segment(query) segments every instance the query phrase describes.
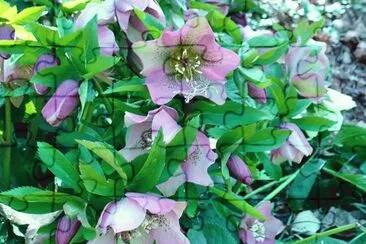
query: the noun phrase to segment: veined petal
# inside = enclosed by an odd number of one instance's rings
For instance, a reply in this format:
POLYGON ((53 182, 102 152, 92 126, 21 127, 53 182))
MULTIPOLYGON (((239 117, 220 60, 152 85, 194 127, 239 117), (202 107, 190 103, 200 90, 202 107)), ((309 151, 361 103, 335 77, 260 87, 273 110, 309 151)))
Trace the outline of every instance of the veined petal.
POLYGON ((188 20, 181 30, 181 33, 183 44, 188 45, 207 45, 211 44, 211 41, 215 38, 214 33, 211 28, 206 18, 204 17, 195 17, 197 18, 192 18, 188 20), (207 40, 211 40, 210 42, 206 43, 207 40))
POLYGON ((98 26, 98 41, 100 49, 100 51, 102 55, 111 56, 115 53, 118 52, 119 48, 115 40, 115 37, 113 32, 106 26, 98 26))
POLYGON ((73 237, 77 231, 81 224, 77 219, 73 220, 67 218, 69 217, 63 216, 58 222, 56 234, 56 243, 59 244, 67 244, 73 237))
POLYGON ((176 120, 169 115, 169 113, 164 110, 162 110, 155 114, 155 115, 152 122, 152 138, 156 138, 155 137, 160 128, 162 128, 163 132, 164 140, 165 143, 169 143, 176 135, 181 129, 181 126, 178 125, 176 120))
POLYGON ((213 152, 210 148, 209 140, 202 132, 198 132, 197 136, 196 141, 192 146, 189 151, 189 155, 186 161, 182 165, 183 170, 186 176, 187 181, 204 186, 208 186, 214 184, 210 176, 207 171, 209 167, 214 163, 217 157, 217 154, 213 152))
POLYGON ((280 127, 283 128, 290 129, 292 132, 288 139, 288 142, 294 147, 298 150, 302 152, 304 155, 308 156, 313 152, 313 148, 311 147, 309 143, 305 137, 303 133, 295 124, 291 123, 285 123, 280 127))

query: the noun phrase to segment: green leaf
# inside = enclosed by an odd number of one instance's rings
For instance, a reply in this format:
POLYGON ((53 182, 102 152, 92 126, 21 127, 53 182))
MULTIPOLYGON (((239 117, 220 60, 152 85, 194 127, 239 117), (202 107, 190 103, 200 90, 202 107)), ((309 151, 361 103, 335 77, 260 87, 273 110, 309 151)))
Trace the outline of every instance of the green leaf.
POLYGON ((254 84, 260 88, 264 88, 268 87, 271 83, 272 81, 266 77, 265 73, 263 71, 260 67, 256 67, 250 68, 239 67, 238 69, 240 74, 245 78, 243 79, 245 79, 254 84))
POLYGON ((144 79, 135 76, 130 79, 126 80, 120 80, 112 84, 104 93, 104 94, 121 93, 126 93, 131 92, 142 91, 146 90, 145 82, 144 79))
POLYGON ((319 173, 321 169, 324 165, 326 161, 319 159, 315 159, 309 161, 301 167, 300 172, 296 177, 290 186, 288 193, 288 199, 290 200, 290 204, 291 208, 295 211, 301 210, 303 204, 306 200, 312 188, 319 173))
POLYGON ((69 0, 71 1, 63 2, 61 6, 62 10, 66 12, 71 13, 78 11, 79 11, 85 8, 85 6, 92 0, 69 0))
POLYGON ((164 27, 156 18, 151 15, 140 10, 136 8, 133 9, 134 13, 136 16, 146 28, 148 30, 149 34, 151 34, 154 39, 159 38, 164 29, 164 27))
POLYGON ((153 143, 148 157, 142 168, 138 171, 127 186, 128 191, 145 192, 152 190, 159 181, 161 175, 165 166, 165 144, 164 146, 162 131, 160 130, 153 143))
POLYGON ((263 153, 257 153, 257 155, 259 159, 263 164, 264 169, 269 176, 276 180, 279 180, 281 177, 282 179, 283 174, 281 165, 273 164, 267 154, 263 153))
POLYGON ((34 6, 36 7, 32 7, 26 8, 22 11, 17 14, 11 21, 13 24, 24 25, 30 22, 34 22, 34 21, 38 20, 38 19, 46 8, 45 6, 34 6))
POLYGON ((297 119, 291 119, 292 122, 298 125, 301 129, 305 130, 314 131, 324 131, 326 130, 338 122, 327 118, 315 116, 310 116, 312 115, 309 116, 305 116, 301 118, 297 119))
POLYGON ((110 179, 107 180, 104 176, 105 175, 101 175, 96 171, 95 170, 93 166, 84 162, 83 162, 79 164, 79 166, 81 174, 80 176, 87 191, 94 194, 102 196, 110 197, 121 196, 123 193, 123 187, 124 185, 122 181, 118 180, 117 181, 110 179))
POLYGON ((102 159, 116 171, 123 180, 125 184, 128 178, 127 173, 128 175, 132 172, 130 172, 130 167, 126 160, 110 145, 106 143, 100 142, 95 142, 84 140, 76 140, 79 144, 85 147, 92 152, 102 159))
POLYGON ((352 174, 340 173, 327 168, 323 168, 324 171, 328 173, 349 183, 354 185, 358 188, 365 192, 366 192, 366 175, 358 174, 352 174))
POLYGON ((232 21, 230 17, 226 17, 225 15, 220 12, 216 10, 211 10, 207 15, 206 17, 212 28, 215 32, 220 32, 224 31, 228 33, 235 41, 236 43, 241 44, 242 42, 242 34, 240 29, 238 25, 233 21, 232 21))
POLYGON ((79 192, 82 190, 79 184, 80 178, 78 173, 72 164, 60 151, 56 149, 51 145, 47 143, 41 142, 37 142, 38 150, 38 154, 42 161, 53 174, 57 177, 62 180, 63 183, 72 188, 77 192, 79 192))
POLYGON ((96 95, 96 91, 94 90, 93 83, 91 80, 84 80, 81 84, 79 88, 79 96, 81 104, 81 109, 80 114, 83 114, 85 108, 85 104, 88 102, 92 102, 94 99, 96 95))
POLYGON ((291 132, 289 130, 285 130, 272 128, 267 128, 257 132, 252 136, 245 140, 244 141, 242 145, 240 146, 240 150, 246 152, 262 152, 274 149, 280 147, 286 140, 289 136, 291 132))
POLYGON ((341 129, 337 135, 333 143, 343 146, 342 150, 350 151, 354 153, 358 153, 364 155, 366 155, 366 129, 358 126, 352 125, 343 125, 341 129))
POLYGON ((214 187, 210 187, 210 191, 221 198, 222 198, 232 205, 240 210, 244 213, 246 213, 260 220, 266 220, 266 217, 254 207, 249 204, 243 199, 237 195, 231 192, 226 192, 218 188, 214 187))
POLYGON ((307 19, 303 19, 297 26, 293 32, 293 42, 297 42, 299 37, 300 39, 301 37, 301 44, 306 44, 308 40, 312 38, 316 33, 318 30, 322 28, 325 22, 324 18, 322 18, 322 19, 311 24, 310 25, 307 19))
POLYGON ((202 124, 219 125, 233 126, 249 124, 259 121, 273 119, 274 115, 268 112, 248 106, 234 102, 228 101, 223 105, 218 106, 218 105, 204 101, 200 101, 193 104, 195 112, 199 113, 201 118, 202 124))
POLYGON ((41 214, 48 213, 64 209, 63 208, 64 204, 68 203, 72 203, 79 206, 86 206, 86 204, 81 198, 64 193, 58 192, 46 191, 33 187, 20 187, 4 192, 0 193, 0 202, 18 211, 26 213, 37 214, 41 214))

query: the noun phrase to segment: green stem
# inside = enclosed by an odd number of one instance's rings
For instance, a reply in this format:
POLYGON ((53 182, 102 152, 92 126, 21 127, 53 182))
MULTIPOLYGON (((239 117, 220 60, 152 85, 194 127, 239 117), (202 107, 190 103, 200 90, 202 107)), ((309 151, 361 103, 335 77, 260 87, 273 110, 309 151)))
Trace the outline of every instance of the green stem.
POLYGON ((237 180, 233 187, 233 192, 237 194, 240 189, 240 188, 242 184, 242 182, 238 180, 237 180))
POLYGON ((41 115, 41 113, 40 112, 43 105, 44 98, 40 96, 35 98, 35 105, 37 112, 37 113, 33 119, 30 126, 30 132, 28 136, 28 144, 32 146, 36 144, 36 141, 38 133, 39 123, 41 115))
POLYGON ((85 127, 85 123, 86 125, 89 121, 91 117, 91 113, 92 107, 93 107, 91 102, 86 102, 85 105, 81 119, 79 129, 78 127, 78 131, 83 131, 85 127))
POLYGON ((347 224, 349 225, 344 225, 339 227, 328 230, 321 233, 316 234, 312 236, 295 242, 295 244, 304 243, 309 243, 309 242, 318 240, 325 237, 339 233, 359 227, 359 224, 347 224))
POLYGON ((113 106, 109 99, 106 97, 101 86, 99 81, 95 79, 94 78, 94 83, 96 88, 98 92, 98 95, 101 96, 104 102, 104 103, 106 106, 108 112, 111 116, 113 113, 113 106))
POLYGON ((268 189, 269 189, 275 185, 280 183, 286 180, 292 176, 290 175, 288 176, 283 177, 277 181, 273 181, 269 183, 267 183, 267 184, 260 187, 248 194, 244 196, 244 199, 248 199, 257 194, 268 189))
POLYGON ((231 184, 230 179, 225 179, 225 183, 227 188, 227 190, 230 194, 232 192, 232 188, 231 184))
POLYGON ((4 151, 4 155, 3 160, 4 158, 3 165, 3 179, 2 181, 4 189, 7 189, 10 185, 10 174, 11 170, 10 167, 11 157, 12 137, 13 130, 12 126, 11 109, 11 104, 10 97, 6 97, 5 100, 5 120, 4 147, 5 145, 4 151))

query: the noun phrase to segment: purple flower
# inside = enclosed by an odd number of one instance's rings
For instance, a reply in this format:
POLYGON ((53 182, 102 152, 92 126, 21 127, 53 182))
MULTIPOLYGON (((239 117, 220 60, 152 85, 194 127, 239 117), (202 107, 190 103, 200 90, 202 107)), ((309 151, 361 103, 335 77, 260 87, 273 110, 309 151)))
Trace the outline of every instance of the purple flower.
POLYGON ((264 104, 267 103, 267 94, 265 89, 263 88, 259 88, 254 85, 250 83, 248 83, 248 91, 250 96, 255 99, 264 104))
POLYGON ((245 13, 241 12, 237 12, 230 16, 231 19, 236 23, 244 27, 247 26, 247 19, 245 13))
POLYGON ((190 182, 196 184, 204 186, 208 186, 213 185, 213 181, 207 171, 209 167, 213 164, 217 158, 217 154, 211 150, 209 140, 202 132, 198 132, 197 137, 195 141, 192 145, 188 152, 188 157, 181 165, 173 175, 166 181, 156 186, 163 195, 168 196, 174 195, 177 190, 180 186, 186 182, 190 182))
POLYGON ((79 95, 78 91, 79 87, 79 83, 74 80, 65 80, 58 86, 54 94, 42 109, 42 114, 45 119, 50 125, 55 126, 59 126, 63 120, 67 118, 75 109, 79 103, 79 95))
POLYGON ((284 227, 283 223, 279 220, 272 216, 271 211, 271 202, 263 202, 256 208, 266 217, 267 221, 261 221, 254 218, 248 215, 243 218, 241 222, 239 232, 239 236, 242 242, 248 244, 274 244, 276 235, 283 231, 284 227))
POLYGON ((159 108, 154 110, 149 111, 147 116, 136 115, 132 113, 126 112, 125 117, 125 126, 127 127, 126 142, 126 147, 119 151, 127 161, 131 161, 140 155, 147 153, 160 127, 163 129, 164 141, 165 143, 169 143, 171 141, 181 128, 176 121, 178 116, 177 112, 173 109, 164 105, 159 108))
POLYGON ((231 176, 240 181, 245 183, 249 185, 252 184, 253 181, 251 173, 248 167, 244 161, 239 157, 235 155, 232 155, 229 159, 227 163, 227 166, 229 170, 231 176))
POLYGON ((78 220, 72 220, 65 216, 63 216, 58 222, 56 234, 56 244, 68 244, 69 242, 73 237, 75 235, 81 224, 78 220))
MULTIPOLYGON (((0 40, 13 40, 15 35, 15 31, 12 27, 8 26, 1 26, 0 29, 0 40)), ((0 52, 0 57, 4 59, 8 59, 10 56, 10 54, 0 52)))
MULTIPOLYGON (((106 238, 105 235, 109 235, 109 240, 113 240, 110 236, 116 234, 120 235, 123 241, 135 243, 154 243, 154 241, 158 244, 171 243, 188 244, 189 242, 180 229, 179 220, 186 206, 186 202, 178 202, 150 193, 126 193, 126 197, 118 201, 111 202, 106 205, 98 221, 98 227, 102 235, 94 240, 93 243, 101 243, 101 239, 106 238)), ((113 241, 108 243, 114 243, 113 241)))
POLYGON ((99 26, 98 27, 98 42, 100 49, 101 54, 107 56, 111 56, 119 51, 119 48, 115 40, 115 37, 113 32, 106 26, 101 25, 99 26))
POLYGON ((314 102, 320 102, 322 98, 327 92, 327 90, 324 86, 324 84, 329 63, 327 56, 325 54, 326 44, 322 42, 317 42, 313 41, 314 45, 305 45, 307 46, 293 45, 291 46, 288 53, 285 57, 285 63, 286 67, 289 77, 289 81, 297 90, 299 94, 305 97, 309 98, 314 102))
POLYGON ((287 122, 280 125, 280 129, 286 129, 291 130, 291 134, 287 140, 280 148, 276 149, 271 152, 271 160, 275 163, 279 163, 283 162, 287 160, 292 161, 297 163, 301 163, 303 157, 311 155, 313 151, 313 149, 310 145, 302 132, 295 124, 287 122))
POLYGON ((233 70, 239 65, 240 59, 237 54, 230 50, 223 48, 215 42, 215 36, 206 19, 202 17, 198 17, 189 20, 179 31, 171 31, 165 30, 159 39, 145 42, 138 42, 133 44, 133 49, 139 57, 143 65, 143 70, 140 72, 146 77, 146 83, 153 101, 157 104, 164 104, 168 102, 177 94, 182 94, 188 103, 194 96, 203 96, 218 104, 223 104, 226 99, 225 85, 226 81, 226 75, 233 70))
MULTIPOLYGON (((33 68, 33 75, 43 69, 59 65, 60 64, 59 60, 56 56, 49 54, 47 55, 41 55, 36 62, 35 66, 33 68)), ((48 93, 49 89, 50 88, 44 85, 34 83, 34 88, 37 94, 42 95, 48 93)))

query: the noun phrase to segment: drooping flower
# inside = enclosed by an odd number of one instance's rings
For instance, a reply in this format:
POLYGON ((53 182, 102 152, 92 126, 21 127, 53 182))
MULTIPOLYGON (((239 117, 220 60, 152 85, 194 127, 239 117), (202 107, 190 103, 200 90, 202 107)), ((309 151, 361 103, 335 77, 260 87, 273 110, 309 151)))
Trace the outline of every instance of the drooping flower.
POLYGON ((189 149, 187 158, 167 181, 163 182, 156 186, 159 190, 165 196, 170 196, 174 195, 177 190, 180 186, 186 182, 189 182, 204 186, 208 186, 213 185, 213 181, 207 171, 209 167, 213 164, 217 158, 217 154, 211 150, 209 140, 202 132, 198 132, 197 136, 195 141, 189 149))
POLYGON ((326 72, 329 65, 329 61, 325 53, 326 49, 326 44, 322 42, 309 42, 309 45, 301 46, 298 44, 291 46, 288 53, 285 57, 285 63, 289 78, 289 82, 294 86, 299 94, 317 103, 321 101, 323 97, 327 92, 325 86, 326 72))
POLYGON ((260 102, 264 104, 267 103, 267 94, 265 88, 259 88, 254 85, 250 83, 248 83, 248 91, 250 96, 260 102))
POLYGON ((125 117, 125 126, 127 127, 126 140, 126 147, 119 151, 124 157, 127 161, 131 161, 141 154, 147 153, 160 127, 163 129, 164 142, 166 143, 170 142, 181 128, 176 121, 178 116, 177 112, 173 109, 166 106, 162 106, 157 109, 149 111, 147 116, 136 115, 132 113, 126 112, 125 117))
POLYGON ((115 243, 115 239, 111 240, 111 235, 116 234, 124 241, 128 243, 154 243, 154 241, 158 244, 172 243, 183 244, 189 243, 188 239, 184 236, 180 229, 179 220, 186 206, 186 202, 178 202, 150 193, 126 193, 126 197, 118 201, 111 202, 106 205, 100 217, 97 225, 102 234, 101 236, 96 238, 92 243, 101 243, 100 240, 108 235, 109 243, 115 243))
POLYGON ((72 220, 65 216, 64 216, 62 217, 61 217, 59 221, 58 221, 56 233, 56 244, 68 244, 73 237, 75 235, 81 224, 77 219, 72 220))
POLYGON ((153 101, 157 104, 164 104, 168 102, 177 94, 182 94, 188 103, 194 96, 203 96, 218 104, 223 104, 226 99, 225 85, 226 81, 226 75, 235 69, 239 64, 240 60, 238 55, 230 50, 223 48, 215 42, 215 36, 206 19, 202 17, 198 17, 189 20, 180 30, 176 31, 165 30, 159 39, 145 42, 138 42, 133 44, 133 49, 140 59, 143 65, 143 69, 141 72, 146 78, 146 83, 153 101))
POLYGON ((291 130, 291 134, 286 141, 281 147, 276 149, 271 152, 271 158, 272 162, 276 163, 280 163, 286 160, 292 161, 297 163, 301 163, 303 157, 311 155, 313 151, 313 149, 305 137, 303 133, 296 125, 292 123, 287 122, 280 125, 280 129, 286 129, 291 130))
POLYGON ((111 23, 118 21, 120 27, 123 31, 127 33, 128 38, 132 41, 138 40, 142 40, 142 36, 146 29, 143 24, 135 15, 133 11, 135 8, 151 15, 160 21, 165 26, 165 16, 163 12, 158 3, 154 0, 107 0, 100 3, 89 3, 85 9, 81 13, 75 23, 75 28, 81 28, 97 14, 98 22, 99 26, 104 26, 111 23))
MULTIPOLYGON (((15 35, 15 31, 12 27, 8 26, 1 26, 0 29, 0 40, 13 40, 15 35)), ((8 59, 10 56, 10 54, 0 52, 0 57, 4 59, 8 59)))
MULTIPOLYGON (((60 64, 59 59, 55 56, 50 54, 40 55, 39 57, 36 62, 36 63, 33 68, 33 75, 43 69, 59 65, 60 64)), ((47 94, 50 88, 44 85, 34 83, 34 88, 37 94, 42 95, 47 94)))
POLYGON ((251 173, 248 167, 244 161, 239 157, 235 155, 232 155, 229 159, 227 163, 227 166, 229 170, 231 176, 240 181, 249 185, 252 184, 253 180, 251 173))
POLYGON ((58 86, 54 94, 42 109, 42 114, 45 119, 50 125, 55 126, 59 126, 63 120, 65 120, 75 109, 79 103, 79 93, 78 91, 79 87, 79 83, 74 80, 65 80, 58 86))
POLYGON ((239 233, 239 237, 243 243, 248 244, 274 244, 276 235, 283 231, 284 227, 282 222, 276 218, 272 216, 271 211, 271 202, 262 202, 256 209, 265 216, 267 220, 265 221, 261 221, 257 219, 248 215, 243 218, 240 225, 239 233))

